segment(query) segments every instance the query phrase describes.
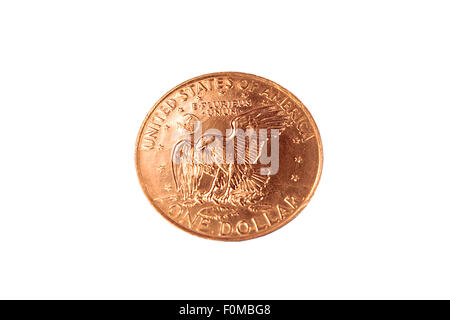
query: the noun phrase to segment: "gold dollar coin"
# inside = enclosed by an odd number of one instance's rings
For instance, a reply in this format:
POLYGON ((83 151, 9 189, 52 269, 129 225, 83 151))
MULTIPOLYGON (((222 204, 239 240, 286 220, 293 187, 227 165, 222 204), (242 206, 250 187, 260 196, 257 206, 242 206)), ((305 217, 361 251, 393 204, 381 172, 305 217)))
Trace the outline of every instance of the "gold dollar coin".
POLYGON ((147 197, 160 214, 176 226, 195 235, 211 239, 229 241, 245 240, 265 235, 283 226, 297 216, 310 200, 319 182, 323 161, 321 140, 318 129, 311 115, 299 99, 278 84, 258 76, 235 72, 223 72, 203 75, 182 83, 163 96, 146 116, 137 137, 135 160, 140 183, 147 197))

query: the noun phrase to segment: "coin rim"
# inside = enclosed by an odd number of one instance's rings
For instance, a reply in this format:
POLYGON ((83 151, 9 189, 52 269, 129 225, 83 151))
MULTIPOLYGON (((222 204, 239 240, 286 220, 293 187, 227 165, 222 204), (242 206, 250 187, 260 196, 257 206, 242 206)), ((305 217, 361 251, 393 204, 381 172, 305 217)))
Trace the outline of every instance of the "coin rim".
POLYGON ((139 182, 142 189, 147 198, 156 211, 173 225, 191 234, 202 238, 219 241, 232 242, 249 240, 259 238, 269 234, 279 229, 287 224, 297 217, 309 203, 316 190, 322 174, 323 162, 323 147, 321 137, 316 122, 307 108, 294 94, 285 88, 269 79, 249 73, 231 71, 229 72, 215 72, 201 75, 187 80, 176 86, 163 95, 153 106, 147 114, 140 127, 135 146, 134 160, 139 182), (280 223, 275 227, 253 234, 237 237, 222 237, 203 234, 183 226, 170 219, 157 205, 147 192, 138 163, 139 159, 139 143, 146 123, 159 104, 163 102, 170 94, 189 83, 201 80, 205 78, 213 77, 226 76, 224 75, 234 76, 232 75, 241 76, 253 77, 263 82, 267 82, 281 91, 285 93, 293 100, 298 101, 300 106, 312 124, 318 144, 319 155, 317 175, 310 191, 302 203, 290 217, 280 223))

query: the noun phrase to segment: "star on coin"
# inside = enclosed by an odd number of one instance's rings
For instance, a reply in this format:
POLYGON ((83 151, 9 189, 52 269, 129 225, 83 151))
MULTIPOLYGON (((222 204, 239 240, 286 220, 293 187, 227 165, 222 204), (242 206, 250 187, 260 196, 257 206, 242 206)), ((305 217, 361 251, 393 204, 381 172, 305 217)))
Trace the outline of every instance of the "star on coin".
POLYGON ((160 151, 164 150, 164 146, 162 144, 158 144, 157 149, 160 151))
POLYGON ((294 156, 294 161, 297 163, 301 163, 303 160, 301 156, 296 156, 295 158, 294 156))
POLYGON ((296 144, 300 144, 301 143, 301 139, 297 137, 296 137, 292 139, 292 142, 296 144))
POLYGON ((164 190, 168 192, 172 191, 170 190, 172 189, 170 184, 168 184, 164 186, 164 190))
POLYGON ((165 170, 165 165, 160 165, 157 169, 157 171, 161 173, 162 172, 165 170))
POLYGON ((185 132, 187 131, 186 128, 185 123, 181 122, 177 122, 177 130, 181 132, 185 132))
POLYGON ((298 182, 299 180, 299 176, 297 175, 292 174, 290 179, 295 182, 298 182))

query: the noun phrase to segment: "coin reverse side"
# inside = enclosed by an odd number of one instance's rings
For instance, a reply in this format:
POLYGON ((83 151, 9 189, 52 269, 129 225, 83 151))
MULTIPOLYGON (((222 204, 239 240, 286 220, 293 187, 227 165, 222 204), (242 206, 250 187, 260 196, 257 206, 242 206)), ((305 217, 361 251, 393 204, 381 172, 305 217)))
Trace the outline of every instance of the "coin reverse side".
POLYGON ((137 171, 140 183, 147 197, 160 214, 176 226, 195 235, 211 239, 229 241, 247 240, 267 234, 283 226, 297 216, 308 203, 319 182, 323 160, 321 140, 318 129, 311 115, 301 101, 286 89, 271 81, 255 75, 235 72, 223 72, 203 75, 184 82, 165 94, 155 105, 147 115, 138 134, 135 157, 137 171))

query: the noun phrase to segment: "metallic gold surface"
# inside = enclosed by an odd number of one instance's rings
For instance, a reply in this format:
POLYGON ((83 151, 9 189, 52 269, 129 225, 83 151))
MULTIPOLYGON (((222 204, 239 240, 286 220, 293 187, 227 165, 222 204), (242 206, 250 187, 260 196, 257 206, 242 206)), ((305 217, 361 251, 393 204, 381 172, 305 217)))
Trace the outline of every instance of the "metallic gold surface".
POLYGON ((319 182, 323 160, 321 139, 314 120, 304 105, 291 93, 274 82, 254 75, 234 72, 223 72, 199 76, 177 86, 161 98, 147 115, 141 127, 137 140, 135 158, 138 177, 146 196, 163 217, 182 229, 196 235, 211 239, 229 241, 247 240, 267 234, 283 226, 299 214, 309 201, 319 182), (208 133, 210 129, 220 130, 224 141, 237 141, 234 147, 235 157, 239 159, 239 139, 236 134, 240 130, 266 130, 270 133, 257 144, 255 161, 249 161, 251 151, 247 150, 240 162, 220 162, 213 150, 213 140, 219 141, 219 136, 208 133), (273 162, 278 161, 267 173, 260 170, 273 164, 262 164, 262 146, 267 146, 273 162), (200 157, 200 151, 212 151, 209 159, 200 157), (183 154, 192 154, 191 162, 184 161, 183 154), (195 122, 201 125, 200 133, 195 127, 195 122), (278 144, 277 150, 271 149, 278 144))

